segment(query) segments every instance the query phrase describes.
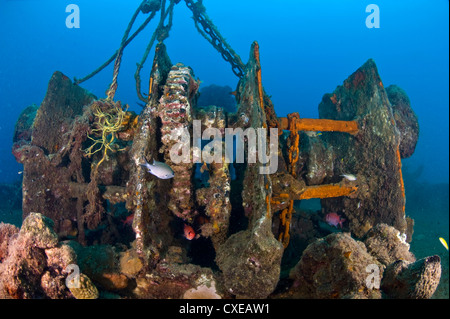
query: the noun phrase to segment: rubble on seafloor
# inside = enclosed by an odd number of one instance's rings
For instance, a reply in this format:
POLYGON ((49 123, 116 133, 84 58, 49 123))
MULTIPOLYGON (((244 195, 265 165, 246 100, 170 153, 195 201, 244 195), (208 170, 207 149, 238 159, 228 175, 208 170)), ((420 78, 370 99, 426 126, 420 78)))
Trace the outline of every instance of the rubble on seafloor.
POLYGON ((297 112, 285 118, 277 117, 272 103, 262 87, 258 45, 253 43, 249 60, 235 92, 237 104, 235 114, 214 105, 197 107, 199 84, 192 69, 182 64, 172 64, 162 43, 157 46, 152 68, 148 102, 139 115, 127 110, 127 106, 111 100, 101 100, 73 83, 60 72, 55 72, 50 80, 46 97, 39 107, 28 107, 19 117, 14 138, 13 155, 24 166, 23 183, 23 222, 20 229, 12 225, 0 223, 0 298, 372 298, 430 298, 440 280, 440 260, 436 255, 417 262, 409 249, 414 221, 405 216, 405 198, 400 159, 412 155, 418 136, 417 120, 405 93, 397 87, 384 88, 373 59, 368 61, 331 94, 325 94, 319 108, 320 120, 302 119, 297 112), (173 162, 170 152, 175 143, 170 134, 177 131, 179 137, 193 130, 193 120, 200 120, 201 129, 218 128, 222 133, 227 128, 275 128, 279 129, 278 168, 275 174, 259 174, 260 163, 211 163, 173 162), (176 172, 174 179, 158 179, 140 165, 144 159, 165 162, 176 172), (322 210, 305 212, 294 207, 294 201, 320 197, 322 210), (197 236, 190 241, 182 236, 184 224, 193 227, 197 236), (339 219, 336 227, 326 224, 327 215, 339 219))

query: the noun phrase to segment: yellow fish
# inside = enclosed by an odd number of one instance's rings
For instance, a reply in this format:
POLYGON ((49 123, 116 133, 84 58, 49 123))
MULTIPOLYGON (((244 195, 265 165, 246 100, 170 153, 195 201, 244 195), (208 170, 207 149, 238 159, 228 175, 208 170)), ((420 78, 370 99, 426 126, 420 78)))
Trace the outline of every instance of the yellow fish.
POLYGON ((440 237, 439 239, 443 246, 448 250, 449 250, 448 244, 447 243, 444 238, 440 237))

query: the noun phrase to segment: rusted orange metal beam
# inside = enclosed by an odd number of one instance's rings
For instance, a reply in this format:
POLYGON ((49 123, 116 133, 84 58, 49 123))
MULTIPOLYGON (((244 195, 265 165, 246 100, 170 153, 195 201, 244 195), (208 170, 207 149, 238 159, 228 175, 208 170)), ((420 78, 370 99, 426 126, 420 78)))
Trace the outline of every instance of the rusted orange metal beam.
POLYGON ((351 194, 357 190, 357 187, 353 186, 344 186, 333 184, 327 184, 329 185, 324 185, 310 186, 303 192, 297 200, 302 200, 316 198, 327 198, 334 197, 347 196, 351 194))
MULTIPOLYGON (((405 197, 405 190, 404 181, 402 175, 402 165, 400 151, 398 146, 396 151, 396 155, 398 163, 399 170, 400 184, 403 200, 405 197)), ((402 206, 402 212, 405 212, 405 201, 402 206)))
POLYGON ((292 200, 303 200, 315 198, 327 198, 344 196, 348 196, 355 192, 358 188, 355 186, 344 186, 340 184, 327 184, 323 185, 308 186, 304 189, 297 195, 291 195, 287 193, 277 194, 272 194, 272 204, 280 204, 281 201, 286 202, 292 200))
MULTIPOLYGON (((300 118, 295 120, 295 129, 298 131, 325 131, 344 132, 352 134, 356 134, 359 130, 357 121, 343 121, 324 119, 312 119, 300 118)), ((283 117, 279 118, 280 128, 283 130, 289 130, 289 123, 288 118, 283 117)))

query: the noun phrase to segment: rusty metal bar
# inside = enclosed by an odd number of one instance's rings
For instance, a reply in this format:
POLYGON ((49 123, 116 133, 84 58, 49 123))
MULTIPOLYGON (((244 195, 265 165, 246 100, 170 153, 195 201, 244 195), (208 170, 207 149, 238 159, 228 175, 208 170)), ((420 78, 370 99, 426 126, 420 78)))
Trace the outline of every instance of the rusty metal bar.
POLYGON ((348 196, 356 191, 358 187, 343 186, 336 184, 327 184, 329 185, 324 185, 310 186, 303 192, 297 200, 302 200, 316 198, 326 198, 335 197, 348 196))
MULTIPOLYGON (((359 130, 357 121, 343 121, 324 119, 310 119, 300 118, 296 120, 295 125, 296 131, 322 131, 345 132, 351 134, 356 134, 359 130)), ((282 117, 278 118, 280 125, 281 130, 289 130, 289 123, 288 118, 282 117)))

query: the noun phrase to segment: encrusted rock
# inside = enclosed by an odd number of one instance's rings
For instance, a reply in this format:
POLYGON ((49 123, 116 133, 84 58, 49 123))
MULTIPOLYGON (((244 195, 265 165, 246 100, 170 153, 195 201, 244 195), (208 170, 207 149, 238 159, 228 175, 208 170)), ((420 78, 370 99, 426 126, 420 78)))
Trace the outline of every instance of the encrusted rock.
POLYGON ((45 254, 47 258, 47 264, 48 270, 41 276, 41 286, 46 296, 52 299, 70 298, 70 294, 66 286, 66 277, 71 273, 73 265, 76 265, 76 256, 74 251, 70 246, 65 243, 59 243, 57 247, 46 249, 45 254))
POLYGON ((395 85, 391 85, 385 89, 392 107, 393 113, 395 119, 396 125, 400 132, 401 139, 399 148, 400 154, 402 158, 408 158, 414 153, 419 135, 419 125, 417 116, 414 112, 410 105, 410 101, 406 93, 399 87, 395 85))
POLYGON ((134 296, 137 298, 151 299, 156 298, 171 299, 175 298, 176 299, 182 298, 186 291, 190 289, 195 289, 200 286, 204 285, 210 288, 213 281, 216 281, 210 268, 203 268, 197 265, 189 264, 167 263, 161 262, 153 272, 136 278, 136 287, 133 291, 134 296))
POLYGON ((33 127, 33 123, 37 110, 40 107, 34 104, 25 108, 21 113, 15 125, 13 140, 12 154, 14 155, 16 160, 20 163, 23 161, 21 147, 31 142, 31 139, 33 127))
POLYGON ((400 234, 400 232, 391 226, 384 224, 378 224, 369 231, 364 241, 368 251, 371 255, 375 257, 378 261, 386 266, 400 259, 410 262, 415 262, 415 257, 409 250, 409 245, 406 241, 406 234, 400 234))
POLYGON ((135 250, 128 250, 121 254, 120 261, 120 272, 130 277, 133 277, 142 269, 143 265, 140 259, 136 253, 135 250))
POLYGON ((413 262, 403 260, 399 260, 387 267, 384 273, 381 285, 382 290, 389 298, 410 299, 427 299, 432 297, 439 283, 441 275, 441 268, 440 257, 436 255, 413 262))
POLYGON ((327 145, 327 150, 333 147, 333 176, 325 178, 324 183, 332 183, 340 181, 343 174, 353 174, 357 177, 358 190, 352 198, 345 197, 321 199, 321 203, 325 213, 334 212, 343 212, 351 232, 361 239, 372 227, 380 223, 384 223, 394 227, 402 233, 406 233, 407 225, 405 217, 405 200, 400 157, 398 152, 401 138, 390 103, 374 61, 370 59, 344 81, 343 86, 338 86, 332 94, 325 94, 319 106, 319 118, 324 119, 351 121, 357 121, 359 129, 358 133, 354 135, 336 132, 324 132, 321 136, 321 140, 327 145))
POLYGON ((30 236, 33 240, 33 244, 37 247, 42 249, 51 248, 56 246, 58 242, 58 238, 57 234, 53 230, 53 221, 39 213, 30 213, 24 221, 20 230, 20 235, 26 235, 30 236))
POLYGON ((229 237, 227 241, 220 247, 217 253, 216 260, 219 267, 223 272, 224 284, 227 290, 232 294, 242 298, 265 298, 274 290, 279 279, 280 271, 280 266, 283 249, 282 245, 273 236, 270 228, 262 224, 253 229, 239 232, 229 237))
POLYGON ((381 268, 377 261, 368 253, 363 243, 355 240, 347 233, 335 233, 315 241, 306 248, 299 262, 291 271, 290 276, 294 281, 291 293, 294 298, 373 298, 377 299, 382 297, 380 291, 374 287, 368 287, 366 280, 371 273, 367 267, 373 267, 378 270, 381 277, 381 268))
POLYGON ((74 252, 70 247, 62 243, 58 246, 57 237, 51 227, 53 223, 50 219, 39 214, 31 213, 24 221, 20 230, 7 240, 8 246, 8 253, 0 264, 0 298, 17 298, 21 299, 36 298, 65 298, 69 297, 68 292, 64 284, 67 273, 65 269, 68 265, 74 263, 76 259, 74 252))
POLYGON ((42 275, 46 266, 46 259, 43 250, 35 247, 34 242, 30 236, 20 234, 9 243, 8 255, 0 265, 0 298, 29 299, 36 298, 43 295, 39 288, 42 275))
POLYGON ((102 287, 108 291, 117 291, 122 290, 128 287, 130 281, 129 280, 127 276, 123 274, 113 273, 104 273, 101 278, 96 278, 97 282, 101 285, 101 289, 102 287))
POLYGON ((60 243, 57 247, 46 249, 45 253, 47 257, 47 266, 54 268, 58 268, 64 271, 68 266, 72 264, 76 264, 77 258, 75 252, 72 247, 65 243, 60 243))
POLYGON ((7 255, 8 253, 8 247, 10 240, 11 237, 19 232, 19 229, 15 226, 11 224, 8 224, 0 222, 0 264, 7 255))
POLYGON ((53 299, 70 298, 70 293, 69 293, 65 284, 65 280, 66 276, 65 275, 52 273, 52 272, 48 270, 42 275, 40 285, 45 294, 47 298, 53 299))
POLYGON ((115 247, 108 245, 102 245, 88 246, 84 247, 75 242, 70 242, 70 244, 76 253, 77 257, 77 264, 81 272, 83 273, 98 284, 100 288, 115 286, 114 282, 108 282, 108 278, 114 280, 118 277, 109 276, 109 277, 104 274, 120 274, 119 263, 119 253, 117 253, 115 247))
POLYGON ((169 246, 165 256, 164 259, 167 263, 185 263, 188 261, 187 254, 186 250, 184 248, 177 246, 169 246))

